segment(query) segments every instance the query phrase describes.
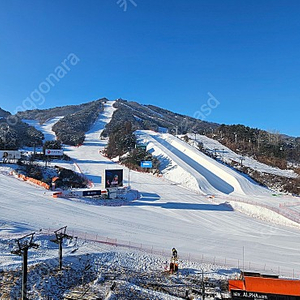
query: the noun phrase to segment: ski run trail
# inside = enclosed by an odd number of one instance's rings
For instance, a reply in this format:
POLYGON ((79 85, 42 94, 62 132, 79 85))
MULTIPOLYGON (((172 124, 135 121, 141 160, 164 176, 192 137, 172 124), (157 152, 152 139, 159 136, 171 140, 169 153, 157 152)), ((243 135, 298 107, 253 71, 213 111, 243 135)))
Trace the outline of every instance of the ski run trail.
MULTIPOLYGON (((82 237, 104 237, 130 245, 141 245, 140 248, 148 248, 148 252, 161 251, 163 259, 170 257, 170 249, 176 247, 180 256, 196 262, 203 267, 199 262, 215 264, 219 262, 221 268, 245 268, 249 270, 270 271, 291 277, 300 277, 300 255, 298 243, 300 236, 300 225, 286 217, 287 211, 295 217, 299 215, 300 199, 287 195, 281 195, 258 185, 245 176, 207 156, 178 138, 166 133, 158 133, 151 131, 136 131, 138 143, 145 143, 149 151, 161 160, 161 176, 151 174, 131 171, 102 155, 102 151, 107 144, 107 140, 100 140, 100 134, 114 112, 113 101, 108 101, 105 105, 105 111, 87 134, 84 144, 79 147, 65 147, 63 151, 73 159, 72 163, 56 161, 50 164, 65 166, 82 173, 92 181, 94 188, 103 187, 103 174, 105 169, 124 169, 124 184, 140 192, 140 198, 111 205, 106 200, 104 205, 98 200, 52 198, 52 192, 19 180, 10 175, 10 165, 0 166, 0 268, 13 268, 20 264, 20 258, 10 253, 13 239, 33 231, 38 232, 37 238, 64 226, 68 226, 68 231, 82 237)), ((55 257, 57 248, 48 244, 47 249, 30 252, 30 264, 55 257)), ((87 251, 93 254, 108 251, 107 246, 91 243, 83 243, 74 256, 87 251)), ((53 139, 54 135, 50 128, 59 118, 47 121, 43 126, 30 122, 45 133, 47 139, 53 139)), ((137 268, 143 268, 145 261, 145 254, 134 254, 137 268)), ((111 255, 128 255, 132 249, 120 248, 111 250, 111 255)), ((149 253, 147 262, 154 265, 158 258, 153 258, 149 253)), ((198 138, 204 143, 215 143, 211 140, 202 136, 198 138)), ((222 154, 234 155, 223 147, 222 154)), ((286 176, 294 177, 290 171, 286 171, 286 176)), ((156 299, 173 299, 161 297, 156 299)))

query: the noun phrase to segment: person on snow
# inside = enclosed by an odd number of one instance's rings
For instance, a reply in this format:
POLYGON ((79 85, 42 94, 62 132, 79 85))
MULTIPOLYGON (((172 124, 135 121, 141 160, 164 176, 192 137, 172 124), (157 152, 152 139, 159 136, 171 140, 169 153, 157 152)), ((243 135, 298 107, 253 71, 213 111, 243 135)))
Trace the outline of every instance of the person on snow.
POLYGON ((172 274, 178 271, 178 257, 177 250, 174 248, 172 248, 172 256, 170 264, 170 271, 168 271, 172 274))
POLYGON ((172 257, 176 259, 177 257, 177 251, 174 247, 172 250, 172 257))

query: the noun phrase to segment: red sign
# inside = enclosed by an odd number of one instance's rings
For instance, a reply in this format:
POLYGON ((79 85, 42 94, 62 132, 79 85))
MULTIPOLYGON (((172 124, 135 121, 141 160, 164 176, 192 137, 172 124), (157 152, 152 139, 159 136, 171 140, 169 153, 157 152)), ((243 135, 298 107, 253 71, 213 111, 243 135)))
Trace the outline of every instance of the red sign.
POLYGON ((63 154, 64 154, 62 149, 46 149, 45 151, 45 155, 52 156, 63 156, 63 154))

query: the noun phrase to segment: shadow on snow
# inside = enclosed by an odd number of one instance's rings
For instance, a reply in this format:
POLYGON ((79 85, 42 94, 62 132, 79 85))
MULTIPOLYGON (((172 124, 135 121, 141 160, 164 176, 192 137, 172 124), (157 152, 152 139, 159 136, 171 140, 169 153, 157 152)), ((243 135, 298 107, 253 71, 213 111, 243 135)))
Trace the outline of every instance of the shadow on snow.
POLYGON ((225 203, 217 204, 207 204, 187 203, 168 202, 164 203, 148 203, 137 201, 134 202, 129 205, 138 206, 147 206, 160 207, 166 209, 190 210, 214 211, 234 211, 232 207, 229 205, 225 203))

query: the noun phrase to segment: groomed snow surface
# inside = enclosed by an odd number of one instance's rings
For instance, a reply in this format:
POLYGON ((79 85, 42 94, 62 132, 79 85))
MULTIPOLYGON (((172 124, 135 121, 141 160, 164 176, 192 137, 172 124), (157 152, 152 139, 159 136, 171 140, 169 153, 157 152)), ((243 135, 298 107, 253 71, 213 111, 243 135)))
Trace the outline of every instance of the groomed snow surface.
POLYGON ((29 120, 23 119, 22 121, 34 127, 38 130, 44 133, 44 141, 50 141, 55 139, 55 134, 52 130, 53 125, 59 121, 64 116, 61 116, 48 120, 44 123, 41 125, 38 121, 34 120, 29 120))
MULTIPOLYGON (((104 251, 113 257, 106 262, 117 268, 116 261, 122 261, 121 266, 133 271, 142 270, 146 277, 151 275, 145 268, 153 268, 158 272, 163 272, 162 262, 169 258, 170 249, 176 247, 181 258, 180 268, 199 277, 202 267, 215 278, 221 279, 224 274, 234 276, 237 268, 268 273, 277 273, 285 276, 299 278, 300 272, 300 256, 298 242, 300 235, 299 224, 290 219, 297 220, 298 216, 299 198, 286 195, 279 195, 275 197, 273 192, 259 186, 240 174, 213 160, 177 138, 167 134, 160 134, 149 131, 140 131, 136 133, 139 141, 147 144, 148 150, 159 157, 162 163, 161 176, 131 171, 104 157, 101 152, 108 141, 99 139, 101 132, 113 113, 113 102, 107 102, 104 113, 87 135, 85 142, 81 147, 66 147, 65 152, 74 159, 72 168, 80 171, 94 182, 94 187, 103 187, 102 176, 105 169, 112 168, 124 168, 125 184, 140 192, 140 199, 129 201, 112 203, 90 200, 51 198, 52 193, 9 176, 9 167, 1 167, 0 182, 1 193, 0 198, 0 260, 1 268, 10 269, 20 265, 20 258, 9 253, 12 247, 12 239, 34 231, 43 236, 45 241, 39 236, 41 246, 39 250, 30 251, 31 262, 55 260, 55 245, 51 247, 45 232, 51 232, 67 224, 69 232, 81 237, 81 244, 74 253, 65 252, 68 258, 78 259, 86 252, 101 264, 104 251), (112 241, 114 249, 103 249, 103 245, 88 240, 112 241), (285 218, 289 213, 293 218, 285 218), (140 245, 135 248, 131 245, 140 245)), ((101 280, 101 271, 97 272, 100 277, 98 285, 107 297, 113 297, 115 292, 106 288, 106 280, 101 280)), ((148 295, 148 299, 176 299, 161 293, 148 295)), ((126 290, 138 290, 142 293, 152 293, 149 289, 133 288, 129 280, 126 284, 126 290)))

